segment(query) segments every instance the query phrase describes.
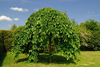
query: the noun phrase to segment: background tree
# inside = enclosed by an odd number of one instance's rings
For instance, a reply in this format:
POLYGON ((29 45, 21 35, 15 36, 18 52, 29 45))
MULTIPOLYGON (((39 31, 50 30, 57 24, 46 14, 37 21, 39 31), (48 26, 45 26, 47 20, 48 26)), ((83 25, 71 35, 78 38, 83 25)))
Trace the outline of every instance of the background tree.
POLYGON ((94 20, 95 19, 91 19, 85 22, 87 23, 83 24, 86 26, 87 30, 91 30, 92 36, 89 37, 88 46, 89 50, 100 50, 100 41, 99 43, 100 39, 100 35, 99 37, 100 33, 99 30, 100 32, 100 23, 94 20))
POLYGON ((100 27, 99 22, 92 20, 94 19, 90 19, 84 23, 81 23, 80 26, 73 26, 76 32, 78 32, 78 33, 80 40, 81 47, 79 48, 82 50, 99 50, 100 46, 99 45, 99 39, 100 41, 99 36, 100 27))
POLYGON ((19 32, 24 30, 23 29, 26 27, 22 25, 23 26, 20 26, 14 29, 14 31, 13 35, 15 35, 19 32))
POLYGON ((15 30, 13 29, 17 28, 17 25, 14 23, 12 27, 11 26, 10 30, 15 30))
POLYGON ((79 23, 74 20, 76 19, 71 19, 72 26, 73 25, 77 24, 79 23))
POLYGON ((64 12, 62 11, 68 20, 70 21, 67 14, 67 11, 64 12))
POLYGON ((30 61, 36 62, 38 61, 39 51, 43 47, 48 47, 49 57, 48 57, 50 64, 52 61, 52 57, 54 53, 53 49, 57 48, 58 50, 59 48, 59 52, 62 52, 60 53, 66 55, 67 60, 71 59, 69 58, 74 58, 72 59, 77 60, 77 53, 80 53, 79 47, 80 47, 79 41, 79 37, 78 36, 75 32, 69 19, 65 16, 63 12, 55 10, 51 8, 42 8, 42 9, 36 12, 37 13, 32 13, 29 18, 28 18, 26 22, 25 27, 23 30, 16 34, 16 35, 13 40, 14 48, 13 47, 12 52, 16 53, 15 57, 17 57, 19 53, 22 53, 24 51, 28 57, 28 62, 32 62, 30 61))
POLYGON ((92 19, 90 19, 86 21, 85 24, 86 28, 92 31, 98 31, 99 29, 98 24, 100 23, 92 19))
POLYGON ((20 32, 24 30, 23 29, 26 27, 22 25, 23 26, 20 26, 14 29, 13 35, 13 39, 15 35, 20 32))
POLYGON ((100 24, 98 24, 99 32, 100 30, 100 24))
POLYGON ((93 32, 92 30, 92 35, 94 36, 91 36, 88 42, 88 48, 91 50, 96 50, 94 51, 100 50, 100 31, 97 31, 93 32))
POLYGON ((77 26, 78 25, 74 26, 76 25, 73 26, 76 32, 77 32, 80 39, 80 45, 81 43, 80 50, 85 50, 83 51, 88 50, 89 50, 88 47, 89 45, 88 44, 89 40, 92 35, 91 30, 88 29, 88 31, 85 25, 85 23, 81 23, 81 24, 77 26))

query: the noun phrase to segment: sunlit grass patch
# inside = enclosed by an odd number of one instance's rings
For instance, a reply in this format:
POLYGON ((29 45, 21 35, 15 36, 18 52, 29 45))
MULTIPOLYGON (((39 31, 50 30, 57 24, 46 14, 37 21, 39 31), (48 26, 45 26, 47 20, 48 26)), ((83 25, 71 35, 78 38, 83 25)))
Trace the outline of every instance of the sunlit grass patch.
POLYGON ((19 54, 19 57, 15 59, 17 60, 12 60, 14 59, 14 55, 16 54, 12 54, 9 52, 8 51, 4 59, 5 60, 1 60, 1 57, 0 59, 0 63, 2 63, 0 67, 100 67, 100 51, 81 51, 81 55, 78 55, 78 57, 79 61, 75 63, 72 59, 68 60, 65 60, 67 59, 63 56, 56 54, 53 56, 53 61, 50 65, 48 59, 44 57, 46 56, 50 56, 47 54, 40 53, 39 59, 38 63, 26 63, 27 59, 27 56, 23 54, 19 54))

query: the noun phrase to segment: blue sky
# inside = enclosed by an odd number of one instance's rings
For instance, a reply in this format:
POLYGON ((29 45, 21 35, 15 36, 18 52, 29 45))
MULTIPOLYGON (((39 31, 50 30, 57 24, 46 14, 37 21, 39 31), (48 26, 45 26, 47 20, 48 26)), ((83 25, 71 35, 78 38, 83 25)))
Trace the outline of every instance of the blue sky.
POLYGON ((85 21, 90 19, 90 18, 95 20, 96 21, 100 22, 100 0, 0 0, 0 29, 10 30, 11 26, 15 23, 17 26, 18 27, 22 25, 25 25, 26 21, 30 15, 31 14, 34 12, 35 12, 39 9, 42 9, 44 7, 52 7, 52 8, 57 10, 59 11, 63 11, 63 12, 67 11, 67 14, 70 20, 74 18, 76 22, 78 22, 79 25, 81 22, 85 22, 85 21))

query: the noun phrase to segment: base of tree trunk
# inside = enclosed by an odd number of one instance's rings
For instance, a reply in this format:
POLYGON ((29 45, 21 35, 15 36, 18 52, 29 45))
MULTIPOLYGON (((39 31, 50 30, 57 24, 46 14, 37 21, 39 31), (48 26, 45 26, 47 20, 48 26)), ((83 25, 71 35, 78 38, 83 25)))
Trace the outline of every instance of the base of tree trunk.
POLYGON ((51 63, 52 63, 51 59, 50 62, 51 63))

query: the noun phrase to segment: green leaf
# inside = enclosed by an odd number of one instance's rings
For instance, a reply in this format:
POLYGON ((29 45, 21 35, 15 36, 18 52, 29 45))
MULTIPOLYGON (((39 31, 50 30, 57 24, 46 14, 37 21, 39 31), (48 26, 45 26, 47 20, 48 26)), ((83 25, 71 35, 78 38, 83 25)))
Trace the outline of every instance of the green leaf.
POLYGON ((29 50, 29 52, 32 52, 32 50, 29 50))
POLYGON ((70 35, 67 36, 70 37, 70 35))

